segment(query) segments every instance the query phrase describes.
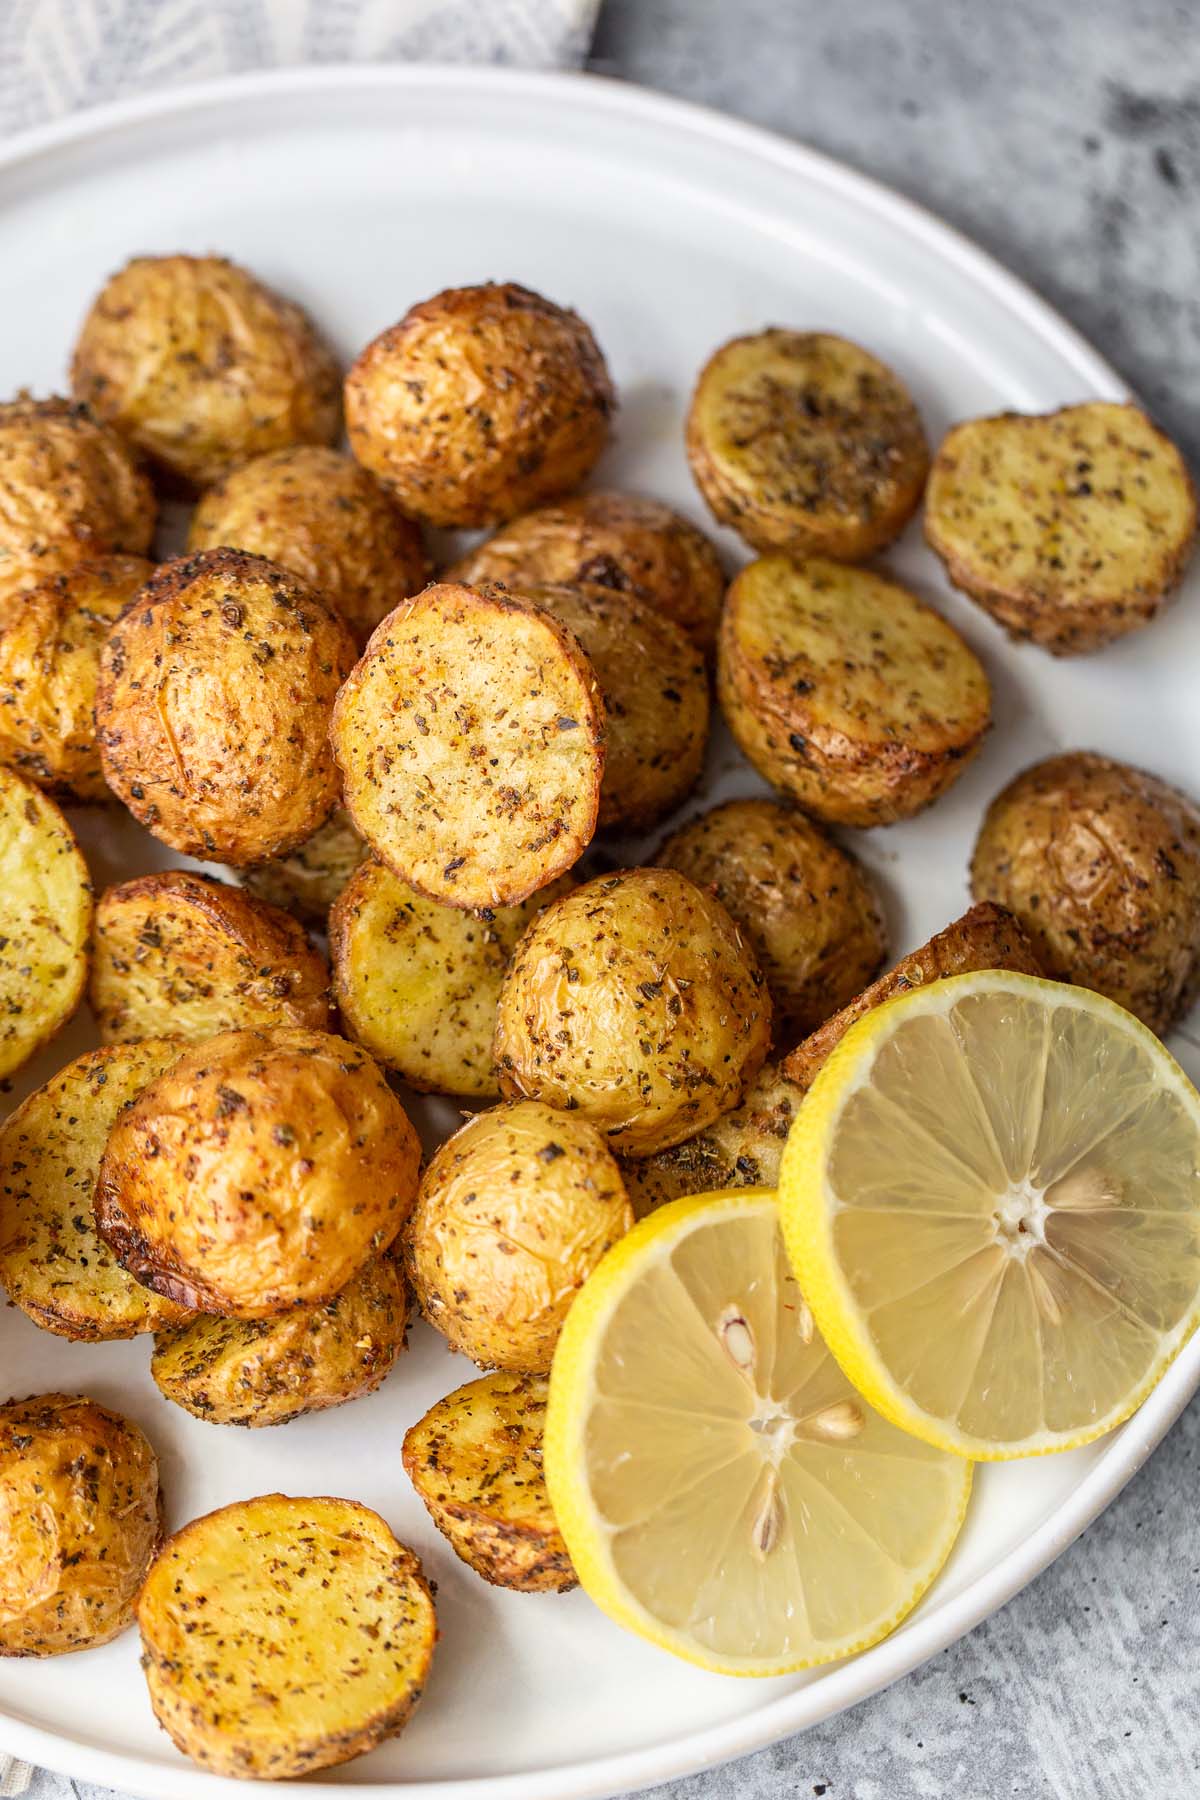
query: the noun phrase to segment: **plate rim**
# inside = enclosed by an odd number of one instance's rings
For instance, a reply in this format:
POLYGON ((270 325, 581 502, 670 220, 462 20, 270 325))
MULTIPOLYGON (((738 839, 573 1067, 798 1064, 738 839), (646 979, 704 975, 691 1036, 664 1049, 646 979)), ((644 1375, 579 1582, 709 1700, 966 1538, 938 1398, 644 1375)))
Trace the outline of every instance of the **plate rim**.
MULTIPOLYGON (((442 84, 545 102, 564 101, 726 147, 731 154, 759 159, 889 220, 963 273, 1071 364, 1083 382, 1101 396, 1128 397, 1129 387, 1086 338, 1028 284, 961 232, 915 201, 824 153, 704 106, 602 74, 432 64, 322 65, 245 72, 129 97, 38 126, 0 142, 0 176, 61 149, 243 99, 432 87, 442 84)), ((872 1696, 975 1628, 1051 1564, 1138 1472, 1200 1385, 1199 1334, 1182 1349, 1139 1411, 1110 1437, 1073 1492, 1037 1529, 959 1594, 923 1612, 871 1651, 823 1671, 820 1682, 778 1696, 736 1719, 639 1749, 515 1774, 409 1782, 282 1782, 274 1785, 320 1800, 343 1800, 355 1791, 376 1800, 599 1800, 694 1773, 775 1743, 872 1696)), ((35 1725, 0 1710, 0 1748, 21 1760, 160 1800, 230 1800, 246 1793, 246 1784, 182 1763, 106 1749, 77 1736, 35 1725)))

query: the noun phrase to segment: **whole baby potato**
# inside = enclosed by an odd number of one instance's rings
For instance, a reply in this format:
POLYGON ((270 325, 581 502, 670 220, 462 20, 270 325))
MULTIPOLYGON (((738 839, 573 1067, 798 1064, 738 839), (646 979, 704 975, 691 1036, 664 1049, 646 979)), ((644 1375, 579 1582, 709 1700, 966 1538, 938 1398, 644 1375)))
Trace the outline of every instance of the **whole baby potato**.
POLYGON ((255 1319, 331 1300, 372 1255, 391 1244, 414 1202, 421 1149, 412 1126, 378 1066, 359 1048, 321 1031, 282 1029, 229 1031, 187 1050, 119 1116, 110 1134, 96 1184, 96 1227, 126 1268, 153 1291, 198 1311, 255 1319))
POLYGON ((426 1171, 404 1239, 409 1278, 423 1315, 459 1350, 481 1365, 529 1373, 547 1373, 564 1318, 578 1290, 604 1254, 633 1224, 633 1216, 616 1162, 598 1132, 579 1115, 561 1112, 535 1101, 519 1101, 475 1115, 437 1151, 426 1171))
POLYGON ((338 369, 332 354, 302 310, 261 283, 249 271, 220 257, 177 255, 134 258, 106 282, 88 312, 75 347, 71 373, 74 394, 145 453, 172 482, 187 489, 206 487, 233 467, 264 453, 295 444, 330 444, 337 440, 341 422, 338 369))
POLYGON ((181 853, 243 867, 292 850, 322 825, 337 805, 340 786, 327 738, 334 699, 355 658, 349 630, 302 581, 262 558, 221 548, 164 565, 109 634, 103 650, 96 704, 97 733, 105 779, 141 824, 181 853))
POLYGON ((690 1137, 736 1105, 767 1054, 771 1033, 771 1007, 766 981, 745 938, 721 904, 674 870, 644 868, 616 872, 589 882, 542 912, 519 943, 501 991, 493 1046, 504 1094, 525 1096, 582 1114, 623 1156, 647 1156, 690 1137))
POLYGON ((384 483, 403 512, 436 527, 471 527, 501 522, 579 485, 607 443, 615 399, 605 360, 587 324, 576 314, 517 284, 487 284, 444 291, 416 306, 363 350, 346 379, 345 398, 347 430, 355 457, 384 483))

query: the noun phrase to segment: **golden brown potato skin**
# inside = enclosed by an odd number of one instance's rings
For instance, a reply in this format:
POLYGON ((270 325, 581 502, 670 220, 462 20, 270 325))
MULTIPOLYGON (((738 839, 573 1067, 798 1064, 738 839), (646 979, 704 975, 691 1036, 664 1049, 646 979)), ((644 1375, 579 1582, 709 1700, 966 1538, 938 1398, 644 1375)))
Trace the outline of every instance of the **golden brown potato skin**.
POLYGON ((164 564, 111 632, 104 646, 96 705, 97 733, 105 779, 141 824, 179 852, 240 867, 292 850, 312 835, 338 805, 338 779, 327 737, 335 694, 354 663, 354 644, 347 628, 302 581, 265 560, 231 549, 218 549, 164 564))
POLYGON ((580 485, 607 442, 616 399, 603 356, 584 320, 518 284, 488 284, 444 291, 414 308, 362 350, 345 384, 346 425, 355 457, 385 484, 404 513, 437 527, 472 527, 500 523, 580 485))
POLYGON ((886 932, 877 896, 862 866, 801 813, 784 803, 766 798, 729 801, 699 815, 668 837, 655 855, 655 864, 677 870, 721 902, 750 942, 770 986, 777 1036, 785 1039, 815 1028, 877 973, 887 952, 886 932))
POLYGON ((543 585, 595 585, 630 595, 681 627, 707 655, 713 649, 726 581, 717 553, 707 538, 685 518, 657 499, 611 491, 596 491, 543 507, 513 520, 447 571, 446 579, 477 586, 499 583, 518 593, 543 585))
POLYGON ((645 1157, 693 1135, 737 1103, 767 1054, 771 1032, 771 1007, 766 981, 744 936, 720 904, 672 869, 633 869, 597 878, 547 909, 532 923, 518 946, 501 991, 494 1046, 503 1092, 574 1110, 607 1135, 611 1148, 625 1156, 645 1157))
POLYGON ((324 928, 331 906, 369 851, 346 812, 340 809, 296 850, 243 871, 243 885, 258 897, 294 915, 309 924, 324 928))
POLYGON ((1030 640, 1058 656, 1093 651, 1148 623, 1166 605, 1182 578, 1193 548, 1197 523, 1197 495, 1185 461, 1175 445, 1135 405, 1094 401, 1042 415, 1007 414, 968 421, 951 429, 938 451, 930 474, 924 533, 952 579, 1018 640, 1030 640))
POLYGON ((256 1319, 331 1300, 372 1255, 392 1243, 415 1199, 421 1147, 406 1114, 372 1059, 344 1040, 312 1030, 232 1031, 190 1048, 119 1117, 110 1134, 96 1186, 95 1215, 99 1232, 131 1274, 154 1291, 197 1311, 256 1319))
POLYGON ((245 1779, 285 1779, 346 1762, 401 1732, 422 1693, 437 1635, 433 1598, 414 1553, 398 1542, 380 1516, 354 1501, 273 1494, 234 1503, 193 1521, 167 1540, 151 1569, 137 1606, 146 1679, 155 1716, 180 1750, 213 1773, 245 1779))
POLYGON ((55 802, 21 775, 0 765, 0 1079, 12 1074, 48 1042, 75 1012, 86 984, 88 946, 93 910, 92 888, 88 868, 71 828, 55 802))
POLYGON ((782 1072, 805 1092, 830 1054, 857 1019, 889 999, 929 982, 978 970, 1005 969, 1039 976, 1046 973, 1019 921, 1003 907, 989 902, 975 905, 915 951, 907 955, 815 1031, 782 1062, 782 1072))
POLYGON ((990 721, 990 686, 981 664, 951 624, 898 583, 863 569, 814 557, 802 563, 773 555, 746 566, 729 588, 718 647, 718 691, 727 722, 743 753, 765 779, 817 817, 832 823, 871 826, 909 818, 930 805, 959 777, 980 746, 990 721))
POLYGON ((686 444, 693 475, 716 520, 735 529, 753 549, 858 561, 887 545, 899 534, 919 503, 929 465, 927 441, 911 396, 892 370, 857 344, 831 334, 772 328, 725 344, 715 352, 700 374, 687 420, 686 444))
POLYGON ((775 1061, 765 1063, 739 1106, 724 1114, 696 1136, 646 1159, 622 1161, 621 1171, 636 1217, 640 1219, 660 1206, 687 1195, 716 1192, 739 1187, 775 1188, 784 1146, 804 1090, 784 1077, 775 1061))
POLYGON ((0 1656, 51 1656, 94 1647, 114 1639, 132 1623, 138 1592, 162 1535, 158 1470, 154 1449, 133 1422, 82 1396, 51 1393, 0 1405, 0 1656))
POLYGON ((189 553, 228 545, 264 557, 303 579, 343 618, 360 646, 398 602, 425 587, 430 567, 419 527, 397 510, 375 479, 349 456, 323 445, 301 445, 275 451, 235 469, 203 495, 191 519, 188 540, 189 553))
POLYGON ((497 1371, 464 1385, 433 1406, 404 1436, 403 1465, 434 1522, 460 1558, 490 1583, 522 1592, 564 1592, 576 1585, 574 1570, 551 1507, 543 1472, 542 1446, 547 1396, 546 1378, 497 1371))
POLYGON ((199 1042, 225 1031, 246 1027, 295 1027, 324 1031, 330 1024, 329 969, 296 920, 244 891, 184 869, 138 877, 105 890, 96 907, 89 998, 104 1044, 161 1036, 199 1042))
POLYGON ((277 1318, 253 1321, 202 1315, 173 1330, 157 1332, 151 1364, 151 1375, 164 1397, 209 1423, 258 1428, 284 1424, 309 1413, 340 1405, 373 1392, 386 1378, 406 1344, 407 1292, 399 1261, 391 1253, 372 1258, 337 1295, 319 1307, 296 1307, 277 1318))
POLYGON ((422 1314, 460 1351, 481 1365, 528 1373, 548 1373, 561 1327, 574 1297, 602 1256, 634 1223, 617 1164, 598 1133, 582 1118, 534 1101, 516 1101, 475 1115, 432 1157, 404 1235, 406 1268, 422 1314))
POLYGON ((986 813, 971 862, 972 893, 1007 907, 1019 918, 1047 975, 1099 991, 1162 1033, 1186 1010, 1200 989, 1200 809, 1191 799, 1151 774, 1093 753, 1079 751, 1053 757, 1023 772, 998 795, 986 813))
POLYGON ((142 450, 172 482, 190 490, 218 481, 229 469, 264 453, 295 444, 336 442, 340 428, 340 375, 334 358, 301 308, 271 291, 246 270, 222 258, 172 255, 134 258, 104 284, 85 319, 74 350, 71 373, 73 393, 142 450))

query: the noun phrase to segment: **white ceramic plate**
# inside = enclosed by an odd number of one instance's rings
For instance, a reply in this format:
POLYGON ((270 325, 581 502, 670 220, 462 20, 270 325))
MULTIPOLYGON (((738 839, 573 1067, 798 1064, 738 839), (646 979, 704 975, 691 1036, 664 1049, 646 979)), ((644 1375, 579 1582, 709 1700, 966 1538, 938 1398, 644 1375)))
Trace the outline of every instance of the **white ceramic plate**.
MULTIPOLYGON (((718 341, 768 322, 832 328, 865 342, 896 367, 915 392, 934 441, 952 419, 1006 407, 1034 409, 1123 390, 1111 369, 1031 293, 941 224, 856 175, 781 140, 645 92, 577 77, 401 68, 294 72, 166 93, 59 124, 0 151, 0 392, 61 387, 73 331, 100 280, 134 251, 221 250, 310 306, 347 357, 412 303, 449 284, 513 278, 578 307, 598 331, 622 395, 618 440, 597 478, 664 496, 705 522, 682 455, 681 418, 693 375, 718 341)), ((302 1790, 313 1800, 351 1789, 415 1800, 577 1800, 639 1788, 756 1748, 863 1699, 969 1629, 1047 1565, 1127 1481, 1168 1428, 1200 1379, 1200 1339, 1188 1346, 1138 1416, 1106 1440, 1081 1452, 981 1471, 965 1533, 929 1598, 892 1638, 853 1661, 799 1678, 740 1683, 694 1671, 619 1631, 578 1592, 564 1598, 502 1595, 454 1559, 410 1490, 400 1464, 401 1433, 431 1402, 470 1374, 425 1327, 382 1392, 343 1410, 260 1434, 208 1426, 163 1403, 148 1379, 148 1343, 72 1346, 38 1331, 12 1309, 0 1313, 0 1394, 81 1388, 135 1416, 160 1449, 172 1523, 260 1491, 339 1492, 378 1507, 438 1580, 442 1638, 425 1700, 402 1739, 302 1790)), ((854 840, 886 891, 896 951, 911 947, 964 908, 966 859, 985 802, 1016 769, 1057 747, 1096 746, 1195 787, 1200 731, 1194 700, 1200 621, 1195 593, 1149 631, 1097 658, 1064 663, 1009 645, 976 609, 949 591, 914 529, 890 560, 961 626, 994 675, 998 723, 982 757, 929 816, 854 840)), ((51 1662, 0 1662, 0 1746, 29 1760, 161 1800, 246 1793, 179 1758, 150 1715, 131 1633, 109 1647, 51 1662)), ((82 828, 99 881, 170 860, 135 828, 95 814, 82 828)), ((753 791, 759 785, 723 744, 715 749, 708 795, 753 791)), ((90 1041, 80 1021, 20 1085, 24 1092, 90 1041)))

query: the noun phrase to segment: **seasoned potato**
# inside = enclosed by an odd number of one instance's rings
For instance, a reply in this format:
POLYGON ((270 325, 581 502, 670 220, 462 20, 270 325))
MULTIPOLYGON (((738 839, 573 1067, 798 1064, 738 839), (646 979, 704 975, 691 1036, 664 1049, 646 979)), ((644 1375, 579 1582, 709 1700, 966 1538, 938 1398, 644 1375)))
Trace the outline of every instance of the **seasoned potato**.
POLYGON ((899 534, 919 504, 929 465, 927 441, 911 396, 892 370, 858 345, 835 335, 773 328, 728 342, 715 352, 699 376, 687 420, 687 449, 694 479, 718 522, 733 527, 753 549, 857 561, 887 545, 899 534))
POLYGON ((979 970, 1002 969, 1042 976, 1044 971, 1020 922, 1000 905, 977 904, 915 951, 905 956, 800 1044, 782 1063, 783 1073, 806 1092, 825 1060, 854 1023, 870 1010, 899 994, 932 981, 979 970))
POLYGON ((345 810, 339 810, 295 851, 243 871, 243 885, 257 896, 311 924, 324 927, 330 908, 362 860, 369 852, 345 810))
POLYGON ((1059 656, 1094 650, 1150 622, 1177 588, 1192 550, 1197 524, 1197 496, 1183 456, 1135 405, 1094 401, 1042 415, 1007 414, 965 422, 952 429, 936 454, 930 477, 925 518, 926 539, 944 562, 950 579, 1018 639, 1029 639, 1059 656))
POLYGON ((770 987, 777 1035, 786 1039, 814 1028, 877 973, 887 951, 886 933, 877 897, 862 866, 801 813, 772 799, 741 799, 723 803, 689 822, 667 838, 654 858, 657 865, 676 869, 721 902, 749 940, 770 987))
POLYGON ((308 1413, 336 1406, 373 1392, 385 1379, 406 1344, 407 1296, 403 1275, 394 1256, 387 1254, 372 1258, 335 1297, 317 1307, 296 1307, 277 1318, 254 1321, 205 1315, 156 1336, 150 1372, 163 1395, 198 1418, 218 1424, 263 1428, 288 1422, 308 1413))
POLYGON ((146 1678, 155 1716, 179 1749, 217 1775, 282 1780, 346 1762, 398 1734, 407 1722, 427 1677, 437 1632, 433 1598, 413 1552, 398 1542, 379 1515, 355 1501, 271 1495, 230 1504, 187 1525, 166 1542, 151 1569, 137 1606, 146 1678))
POLYGON ((415 1199, 420 1153, 417 1135, 379 1068, 358 1048, 320 1031, 230 1031, 185 1051, 166 1073, 149 1084, 113 1125, 99 1171, 94 1203, 97 1229, 127 1269, 151 1290, 194 1310, 256 1319, 331 1300, 372 1255, 392 1243, 415 1199))
POLYGON ((74 1012, 82 996, 87 974, 87 950, 93 910, 92 890, 87 867, 71 829, 56 804, 22 776, 0 766, 0 1079, 12 1074, 58 1031, 74 1012))
POLYGON ((718 648, 718 691, 730 729, 748 759, 766 779, 810 812, 827 821, 862 826, 892 823, 923 810, 953 783, 979 748, 990 719, 990 687, 980 663, 950 623, 897 583, 867 571, 820 559, 799 563, 774 555, 748 565, 730 586, 718 648))
POLYGON ((161 1039, 95 1050, 76 1058, 22 1103, 0 1129, 0 1284, 12 1302, 37 1324, 62 1337, 84 1342, 127 1337, 181 1322, 186 1312, 137 1283, 98 1236, 92 1217, 93 1191, 110 1129, 119 1113, 178 1058, 180 1045, 161 1039))
POLYGON ((132 1623, 138 1592, 162 1535, 157 1459, 147 1439, 133 1422, 85 1397, 51 1393, 0 1404, 0 1656, 51 1656, 94 1647, 114 1639, 132 1623))
POLYGON ((542 1445, 547 1393, 546 1378, 497 1372, 467 1383, 432 1407, 405 1435, 402 1460, 414 1486, 436 1525, 461 1559, 492 1584, 525 1592, 563 1592, 576 1585, 576 1577, 552 1511, 543 1473, 542 1445))
POLYGON ((804 1091, 783 1076, 777 1062, 765 1063, 738 1108, 724 1114, 696 1136, 646 1159, 621 1161, 621 1171, 636 1218, 642 1218, 660 1206, 685 1196, 742 1187, 775 1188, 784 1145, 804 1091))
POLYGON ((142 825, 179 852, 242 867, 297 848, 326 820, 338 802, 338 781, 327 738, 334 696, 354 661, 354 644, 346 627, 302 581, 265 560, 231 549, 220 549, 165 564, 111 632, 104 646, 96 705, 97 731, 105 779, 142 825))
POLYGON ((174 870, 138 877, 106 890, 96 907, 89 1000, 105 1044, 159 1036, 198 1042, 238 1027, 328 1029, 330 1018, 328 967, 293 917, 236 888, 190 871, 174 870))
POLYGON ((361 865, 333 907, 329 922, 335 997, 346 1032, 418 1090, 483 1099, 499 1097, 499 1083, 492 1056, 492 1039, 503 976, 518 939, 540 909, 576 885, 564 876, 520 905, 474 914, 424 898, 372 857, 361 865))
POLYGON ((680 627, 634 598, 600 587, 547 586, 528 590, 523 595, 563 623, 582 646, 601 687, 606 724, 605 759, 598 818, 600 828, 636 831, 649 829, 686 798, 702 772, 710 720, 709 682, 703 655, 680 627))
POLYGON ((212 256, 169 255, 134 258, 105 283, 87 315, 75 347, 71 373, 74 394, 146 453, 169 479, 186 488, 204 487, 220 479, 229 469, 262 454, 291 445, 335 443, 340 427, 339 371, 332 355, 301 308, 277 295, 237 264, 212 256))
POLYGON ((647 1156, 695 1134, 737 1103, 766 1056, 771 1034, 771 1006, 765 980, 743 935, 720 904, 674 870, 634 869, 596 878, 546 909, 531 925, 518 945, 501 990, 494 1047, 503 1092, 579 1111, 623 1156, 647 1156))
POLYGON ((498 582, 521 594, 531 586, 592 584, 631 595, 681 627, 706 654, 713 648, 726 584, 721 564, 710 541, 685 518, 658 500, 602 490, 578 496, 539 509, 514 520, 454 565, 445 578, 475 586, 498 582))
POLYGON ((421 1312, 455 1348, 481 1365, 531 1373, 548 1373, 559 1332, 573 1299, 602 1256, 631 1227, 633 1217, 616 1162, 593 1127, 582 1118, 534 1101, 517 1101, 475 1115, 438 1149, 428 1166, 404 1238, 408 1272, 421 1312))
POLYGON ((153 572, 153 564, 138 556, 115 555, 81 563, 15 596, 0 609, 0 762, 15 768, 57 797, 87 802, 113 798, 102 773, 94 716, 101 650, 113 624, 153 572))
POLYGON ((350 457, 322 445, 302 445, 275 451, 235 469, 202 497, 192 517, 188 540, 189 553, 228 545, 266 558, 305 580, 341 615, 361 645, 376 626, 401 600, 425 586, 430 570, 419 527, 398 511, 372 476, 350 457))
POLYGON ((576 641, 555 619, 523 602, 444 583, 406 601, 379 627, 337 698, 331 729, 348 811, 360 833, 396 874, 427 897, 471 910, 518 904, 571 867, 595 831, 604 758, 604 708, 594 673, 576 641))
POLYGON ((488 284, 445 291, 416 306, 364 349, 348 375, 345 390, 346 426, 355 457, 385 484, 404 513, 435 526, 462 527, 496 524, 576 487, 591 470, 608 438, 615 399, 604 358, 589 328, 580 317, 517 284, 488 284))
POLYGON ((1094 753, 1073 752, 1048 759, 1019 775, 991 802, 970 863, 974 897, 997 902, 1018 916, 1047 975, 1100 991, 1161 1033, 1188 1008, 1200 989, 1200 806, 1153 775, 1094 753))
POLYGON ((23 396, 0 405, 0 591, 32 584, 82 561, 111 552, 146 553, 153 535, 156 509, 152 488, 125 442, 82 407, 60 397, 39 401, 23 396))

